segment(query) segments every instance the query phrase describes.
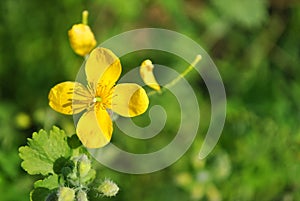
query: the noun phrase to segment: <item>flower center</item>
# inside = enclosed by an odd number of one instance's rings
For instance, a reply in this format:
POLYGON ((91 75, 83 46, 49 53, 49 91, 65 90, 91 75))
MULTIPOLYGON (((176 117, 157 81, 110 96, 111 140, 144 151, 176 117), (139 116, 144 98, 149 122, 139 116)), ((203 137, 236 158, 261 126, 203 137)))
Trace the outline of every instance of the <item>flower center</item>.
POLYGON ((102 100, 102 98, 97 96, 97 98, 96 96, 93 100, 94 103, 99 102, 103 101, 102 100))
POLYGON ((111 102, 113 90, 114 87, 99 83, 97 86, 95 96, 93 100, 94 103, 99 106, 103 108, 110 108, 111 106, 111 102))

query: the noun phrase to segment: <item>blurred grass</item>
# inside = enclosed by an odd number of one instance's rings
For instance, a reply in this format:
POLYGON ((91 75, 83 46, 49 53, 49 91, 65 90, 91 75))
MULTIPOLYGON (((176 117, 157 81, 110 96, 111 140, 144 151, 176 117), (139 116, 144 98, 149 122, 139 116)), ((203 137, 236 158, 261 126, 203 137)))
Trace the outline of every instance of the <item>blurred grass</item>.
MULTIPOLYGON (((171 167, 155 173, 137 176, 118 173, 103 167, 99 167, 103 177, 109 176, 121 186, 121 194, 109 200, 209 200, 213 201, 222 200, 299 200, 300 144, 300 129, 299 125, 300 111, 299 103, 300 91, 299 73, 300 49, 300 3, 295 0, 261 0, 249 1, 229 0, 217 1, 178 0, 152 1, 147 0, 117 1, 87 1, 59 0, 47 1, 1 0, 0 5, 0 83, 0 187, 1 201, 28 200, 33 181, 20 167, 20 161, 17 154, 17 148, 26 143, 26 137, 30 137, 32 132, 44 127, 48 128, 53 124, 59 125, 69 132, 74 132, 72 119, 58 114, 50 110, 47 104, 47 95, 50 88, 57 83, 66 80, 74 80, 77 72, 82 63, 82 59, 74 54, 69 46, 67 35, 67 30, 75 23, 80 22, 81 10, 88 9, 90 13, 89 21, 99 43, 119 33, 137 28, 156 27, 171 29, 187 35, 204 47, 213 59, 218 67, 226 88, 228 105, 227 110, 227 121, 219 143, 211 155, 204 161, 197 160, 201 139, 208 126, 210 103, 204 83, 195 75, 188 75, 192 85, 200 89, 198 98, 200 103, 202 120, 198 138, 188 152, 171 167)), ((169 142, 170 136, 164 134, 149 144, 129 141, 121 145, 130 149, 145 151, 158 148, 169 142)), ((156 53, 154 62, 172 66, 179 71, 185 67, 185 63, 170 56, 156 53)), ((125 72, 138 65, 144 59, 145 53, 121 58, 125 72)), ((167 103, 173 99, 168 95, 152 100, 158 103, 167 103)), ((167 134, 176 128, 170 122, 165 129, 167 134)), ((175 111, 167 116, 177 116, 175 111)))

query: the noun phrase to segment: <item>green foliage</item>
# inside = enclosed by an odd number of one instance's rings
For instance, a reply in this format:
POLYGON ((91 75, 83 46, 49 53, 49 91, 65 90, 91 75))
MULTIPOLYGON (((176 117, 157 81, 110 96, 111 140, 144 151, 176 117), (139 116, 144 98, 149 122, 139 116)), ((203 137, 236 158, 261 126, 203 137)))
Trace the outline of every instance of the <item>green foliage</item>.
POLYGON ((22 166, 28 173, 33 175, 36 174, 43 174, 41 175, 53 174, 53 164, 62 157, 67 158, 71 156, 71 150, 66 140, 67 136, 65 135, 64 131, 60 130, 56 127, 52 127, 54 128, 48 134, 45 130, 41 130, 37 133, 33 133, 32 139, 28 139, 28 146, 21 147, 19 150, 21 159, 23 159, 22 166))
POLYGON ((37 188, 33 191, 30 193, 30 200, 32 201, 36 201, 40 200, 45 201, 43 200, 47 201, 50 200, 48 201, 53 201, 57 200, 57 196, 56 196, 55 192, 48 190, 50 189, 44 188, 38 188, 40 187, 37 188))
MULTIPOLYGON (((82 9, 88 9, 90 13, 89 22, 99 43, 115 35, 132 29, 146 27, 156 27, 167 28, 187 35, 203 46, 211 56, 218 67, 226 88, 228 105, 226 123, 220 140, 214 152, 204 161, 198 161, 197 155, 210 118, 210 101, 201 77, 191 73, 187 78, 195 89, 200 89, 197 93, 201 111, 201 118, 199 135, 189 151, 174 165, 161 171, 146 175, 135 175, 121 174, 97 164, 92 164, 94 172, 87 173, 87 184, 94 177, 93 185, 98 188, 102 177, 109 177, 119 182, 121 190, 117 197, 109 200, 142 200, 146 201, 175 200, 240 200, 244 201, 257 200, 267 201, 276 200, 299 200, 300 144, 299 107, 300 87, 298 76, 300 72, 299 64, 300 58, 299 40, 300 5, 298 1, 262 0, 216 0, 208 1, 186 0, 170 0, 96 1, 77 1, 69 0, 37 1, 1 0, 0 5, 0 61, 1 65, 0 70, 0 190, 1 200, 12 201, 27 201, 33 182, 35 190, 30 193, 33 200, 57 200, 59 189, 68 180, 75 177, 72 173, 77 170, 78 159, 73 158, 73 154, 78 155, 85 154, 76 136, 65 138, 69 148, 64 148, 64 155, 57 154, 56 168, 50 167, 50 161, 54 166, 53 159, 35 158, 35 156, 44 156, 45 148, 41 149, 41 153, 35 154, 36 149, 26 148, 36 161, 46 165, 46 167, 33 167, 32 172, 42 172, 47 175, 30 176, 20 168, 21 162, 17 152, 18 147, 26 145, 26 138, 32 138, 31 133, 42 128, 49 130, 56 124, 68 133, 74 133, 74 124, 72 119, 51 111, 47 104, 47 95, 51 87, 62 81, 74 80, 83 59, 73 53, 68 43, 67 30, 75 23, 80 22, 82 9), (68 156, 66 149, 72 150, 68 156)), ((178 110, 172 110, 173 96, 165 95, 151 99, 151 104, 165 104, 168 114, 168 123, 163 134, 145 141, 131 139, 123 140, 127 136, 114 132, 113 142, 129 151, 146 153, 160 148, 169 142, 179 121, 176 117, 178 110)), ((173 67, 180 72, 186 66, 184 62, 172 56, 158 52, 150 57, 153 62, 173 67)), ((120 62, 128 64, 123 69, 123 74, 140 63, 149 52, 145 54, 132 53, 132 57, 122 57, 120 62)), ((99 191, 91 187, 89 191, 90 200, 99 200, 99 191)), ((138 123, 150 122, 146 115, 137 119, 138 123)), ((44 135, 49 140, 50 132, 44 135)), ((30 169, 29 163, 23 167, 30 169)))
POLYGON ((23 161, 21 165, 29 174, 34 175, 38 174, 43 175, 43 179, 39 180, 34 183, 34 188, 30 194, 31 201, 52 200, 57 200, 65 201, 74 199, 79 201, 88 200, 90 189, 95 190, 92 192, 97 192, 96 195, 92 194, 94 198, 93 200, 98 200, 100 195, 109 196, 116 195, 119 189, 115 183, 111 181, 112 186, 106 186, 107 180, 104 181, 100 184, 95 180, 96 176, 96 172, 92 167, 91 160, 87 155, 87 151, 82 146, 78 146, 78 142, 74 136, 68 137, 64 131, 54 126, 53 129, 48 132, 41 130, 37 133, 33 133, 32 139, 28 138, 28 146, 19 147, 19 154, 23 161), (105 191, 101 186, 106 185, 105 191), (111 191, 114 193, 106 193, 111 191))
POLYGON ((56 174, 52 175, 51 175, 42 180, 39 180, 34 183, 34 188, 44 188, 52 190, 53 189, 57 188, 59 185, 58 181, 59 181, 58 175, 56 174))
POLYGON ((259 26, 266 20, 267 16, 267 4, 266 0, 254 0, 250 1, 244 0, 223 0, 221 1, 217 0, 213 0, 212 2, 221 17, 224 18, 230 22, 228 23, 232 22, 246 27, 251 28, 259 26))

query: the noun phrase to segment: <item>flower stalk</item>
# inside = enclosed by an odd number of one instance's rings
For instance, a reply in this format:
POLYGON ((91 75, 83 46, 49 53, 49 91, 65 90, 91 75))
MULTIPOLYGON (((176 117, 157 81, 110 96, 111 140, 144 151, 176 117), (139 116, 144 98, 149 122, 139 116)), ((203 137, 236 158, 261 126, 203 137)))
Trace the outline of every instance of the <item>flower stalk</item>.
POLYGON ((177 77, 172 80, 168 83, 159 91, 152 91, 146 94, 149 96, 151 96, 157 94, 157 93, 160 94, 165 91, 165 90, 174 86, 175 85, 190 72, 192 71, 197 64, 197 63, 201 61, 202 57, 199 53, 199 55, 197 55, 193 62, 177 77))
POLYGON ((88 11, 86 10, 85 9, 82 13, 82 24, 87 25, 88 25, 88 11))

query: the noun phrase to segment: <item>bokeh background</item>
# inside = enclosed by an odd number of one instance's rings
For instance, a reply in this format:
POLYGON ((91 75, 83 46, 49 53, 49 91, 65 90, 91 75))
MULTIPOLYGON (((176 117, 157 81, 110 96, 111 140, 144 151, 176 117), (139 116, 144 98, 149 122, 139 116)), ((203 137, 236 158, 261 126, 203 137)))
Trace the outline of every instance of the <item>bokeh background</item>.
MULTIPOLYGON (((81 12, 85 9, 89 10, 89 24, 94 32, 99 43, 117 34, 137 28, 152 27, 171 29, 186 35, 196 41, 207 51, 218 67, 226 88, 227 98, 227 118, 223 133, 216 147, 206 159, 201 161, 197 159, 203 136, 209 124, 210 112, 210 102, 205 85, 195 71, 186 77, 197 91, 201 112, 201 124, 198 137, 185 155, 173 165, 161 171, 145 175, 132 175, 119 173, 95 163, 101 178, 109 177, 119 184, 121 190, 117 196, 107 200, 139 200, 148 201, 183 200, 189 201, 204 200, 211 201, 230 200, 249 201, 253 200, 268 201, 285 201, 300 200, 300 106, 299 102, 300 94, 299 66, 300 56, 300 2, 295 0, 152 0, 111 1, 107 0, 84 1, 66 0, 41 1, 37 0, 0 0, 0 147, 0 201, 21 201, 29 200, 29 193, 37 176, 31 176, 21 169, 18 154, 18 147, 26 144, 26 138, 31 137, 32 132, 58 125, 69 133, 75 133, 72 118, 61 115, 51 110, 48 105, 47 95, 50 88, 61 81, 74 80, 83 60, 80 56, 75 55, 70 47, 67 34, 72 25, 81 21, 81 12)), ((177 128, 178 119, 176 111, 170 103, 175 97, 167 93, 153 98, 151 102, 165 106, 169 118, 163 135, 147 142, 125 138, 117 129, 112 140, 121 147, 137 153, 146 153, 161 148, 169 142, 177 128)), ((185 68, 187 63, 173 56, 160 52, 145 51, 127 55, 121 58, 124 72, 139 65, 142 60, 150 57, 153 62, 173 67, 181 73, 185 68)), ((135 119, 136 123, 141 125, 151 123, 146 115, 135 119)))

